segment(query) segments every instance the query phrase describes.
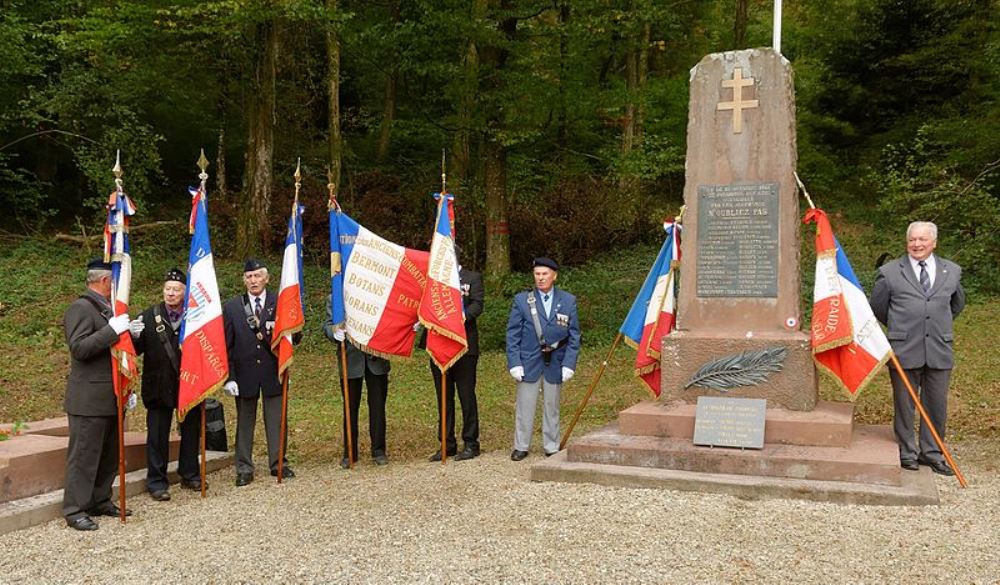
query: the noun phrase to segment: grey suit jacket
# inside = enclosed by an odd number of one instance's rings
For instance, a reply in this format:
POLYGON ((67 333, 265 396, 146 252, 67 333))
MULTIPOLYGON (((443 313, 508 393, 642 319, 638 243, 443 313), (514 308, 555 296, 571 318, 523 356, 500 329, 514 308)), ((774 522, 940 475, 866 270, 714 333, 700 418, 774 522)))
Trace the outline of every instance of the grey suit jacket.
POLYGON ((965 295, 960 282, 961 268, 957 264, 936 256, 936 273, 933 286, 927 293, 923 291, 911 266, 907 255, 888 263, 880 268, 871 293, 870 304, 877 319, 888 327, 887 337, 903 368, 912 369, 923 367, 938 369, 951 369, 953 365, 953 320, 964 309, 965 295))
POLYGON ((85 294, 104 307, 103 311, 98 310, 91 301, 81 297, 74 301, 64 314, 63 323, 65 338, 70 350, 71 360, 64 402, 64 408, 67 414, 82 416, 117 416, 117 403, 114 392, 110 349, 119 337, 107 322, 112 313, 108 301, 89 289, 85 294))

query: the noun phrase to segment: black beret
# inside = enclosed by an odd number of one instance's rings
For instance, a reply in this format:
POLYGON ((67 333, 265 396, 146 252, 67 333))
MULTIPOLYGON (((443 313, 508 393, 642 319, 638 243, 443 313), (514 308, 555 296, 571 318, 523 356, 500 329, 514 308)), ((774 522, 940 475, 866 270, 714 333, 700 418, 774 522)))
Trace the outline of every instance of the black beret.
POLYGON ((244 272, 251 272, 267 268, 265 264, 259 260, 254 258, 250 258, 245 261, 244 268, 244 272))
POLYGON ((187 285, 187 280, 184 272, 177 268, 172 268, 166 272, 164 280, 165 282, 174 281, 187 285))
POLYGON ((532 264, 533 268, 536 267, 546 267, 556 271, 560 270, 558 264, 553 260, 549 258, 545 257, 538 257, 533 260, 532 264))
POLYGON ((111 263, 103 261, 103 258, 97 257, 89 260, 87 264, 87 270, 104 270, 111 271, 112 267, 111 263))

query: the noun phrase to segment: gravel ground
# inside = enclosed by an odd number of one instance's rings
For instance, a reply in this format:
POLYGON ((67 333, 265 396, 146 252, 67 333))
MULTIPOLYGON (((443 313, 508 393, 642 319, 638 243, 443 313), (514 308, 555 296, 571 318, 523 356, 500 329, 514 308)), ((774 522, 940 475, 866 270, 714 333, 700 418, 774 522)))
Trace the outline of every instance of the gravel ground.
POLYGON ((174 487, 172 502, 154 502, 143 494, 128 501, 135 514, 124 527, 112 518, 101 518, 99 532, 76 533, 59 520, 0 537, 0 583, 82 582, 146 583, 325 582, 431 583, 450 582, 813 582, 1000 583, 1000 479, 990 465, 964 468, 971 487, 962 491, 953 479, 937 478, 943 505, 921 508, 836 505, 787 500, 748 501, 721 495, 527 481, 528 467, 537 457, 515 464, 503 452, 492 452, 470 462, 396 463, 380 469, 365 461, 350 473, 333 466, 296 467, 298 477, 280 486, 262 472, 250 487, 235 488, 231 469, 211 475, 208 499, 174 487))

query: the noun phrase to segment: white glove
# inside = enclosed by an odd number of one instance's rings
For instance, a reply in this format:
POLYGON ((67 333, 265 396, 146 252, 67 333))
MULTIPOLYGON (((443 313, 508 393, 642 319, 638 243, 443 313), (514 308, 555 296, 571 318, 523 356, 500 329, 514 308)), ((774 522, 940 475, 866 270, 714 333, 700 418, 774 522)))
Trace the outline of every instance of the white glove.
POLYGON ((524 370, 523 366, 515 366, 509 370, 510 374, 517 382, 522 382, 524 375, 524 370))
POLYGON ((133 338, 138 338, 144 330, 145 326, 144 322, 141 316, 140 318, 133 320, 129 323, 129 330, 133 338))
POLYGON ((420 332, 423 328, 422 324, 418 321, 413 326, 413 331, 416 332, 420 332))
POLYGON ((133 391, 130 395, 126 403, 126 410, 130 410, 134 409, 137 404, 137 395, 133 391))
POLYGON ((562 382, 564 383, 569 381, 574 375, 574 370, 567 367, 561 367, 562 377, 562 382))
POLYGON ((129 315, 127 313, 109 318, 108 324, 111 326, 115 333, 119 335, 129 329, 129 324, 130 320, 129 315))
POLYGON ((223 388, 227 394, 234 397, 238 397, 239 395, 238 385, 236 381, 232 380, 227 382, 226 382, 223 388))
POLYGON ((345 340, 345 329, 341 328, 337 328, 334 332, 333 336, 336 341, 341 342, 345 340))

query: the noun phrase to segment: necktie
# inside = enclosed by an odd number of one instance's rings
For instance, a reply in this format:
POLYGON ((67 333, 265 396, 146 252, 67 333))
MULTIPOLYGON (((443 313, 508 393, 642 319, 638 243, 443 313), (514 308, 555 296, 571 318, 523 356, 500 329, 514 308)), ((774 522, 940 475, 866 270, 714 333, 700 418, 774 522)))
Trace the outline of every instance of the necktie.
POLYGON ((181 312, 177 311, 169 311, 168 309, 168 316, 169 320, 173 323, 179 321, 181 318, 181 312))
POLYGON ((255 317, 259 323, 262 310, 262 302, 260 297, 255 298, 255 317))
POLYGON ((549 299, 549 295, 548 294, 544 294, 543 297, 543 302, 547 303, 549 299))
POLYGON ((918 263, 920 267, 919 282, 922 288, 925 293, 930 289, 930 280, 929 275, 926 268, 926 261, 919 261, 918 263))

